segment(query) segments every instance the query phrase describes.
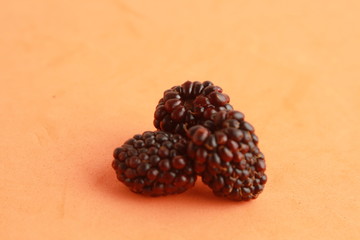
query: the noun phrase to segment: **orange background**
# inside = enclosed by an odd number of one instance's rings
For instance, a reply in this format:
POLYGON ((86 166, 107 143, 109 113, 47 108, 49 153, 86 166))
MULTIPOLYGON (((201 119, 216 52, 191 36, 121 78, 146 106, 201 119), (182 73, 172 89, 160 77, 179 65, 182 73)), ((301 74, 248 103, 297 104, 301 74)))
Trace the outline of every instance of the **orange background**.
POLYGON ((360 1, 146 1, 94 0, 58 1, 37 0, 29 1, 12 0, 0 2, 0 127, 0 239, 175 239, 360 239, 360 161, 359 156, 360 124, 360 1), (133 194, 117 181, 111 166, 112 150, 136 133, 154 129, 152 122, 154 109, 164 90, 187 80, 211 80, 231 96, 231 103, 236 109, 244 112, 247 120, 254 125, 260 140, 260 147, 266 155, 269 180, 264 191, 257 200, 245 203, 233 202, 214 197, 209 189, 198 181, 195 187, 182 195, 158 198, 148 198, 133 194))

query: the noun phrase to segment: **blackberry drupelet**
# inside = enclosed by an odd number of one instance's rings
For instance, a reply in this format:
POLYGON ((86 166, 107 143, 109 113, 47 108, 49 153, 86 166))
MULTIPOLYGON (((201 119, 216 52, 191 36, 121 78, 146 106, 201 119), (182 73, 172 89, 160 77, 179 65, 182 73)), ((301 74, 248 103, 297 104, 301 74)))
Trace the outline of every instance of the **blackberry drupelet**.
POLYGON ((188 81, 179 86, 175 86, 170 89, 165 91, 156 108, 154 115, 154 125, 157 129, 172 133, 177 133, 186 136, 185 129, 189 128, 195 125, 200 124, 211 117, 215 113, 222 110, 232 110, 232 107, 229 103, 230 99, 228 95, 222 93, 222 89, 218 86, 214 86, 212 82, 206 81, 202 83, 197 81, 193 82, 188 81))
POLYGON ((152 132, 147 131, 142 134, 136 135, 127 141, 120 147, 115 149, 113 154, 114 158, 112 165, 116 172, 118 180, 122 182, 132 191, 136 193, 152 196, 161 196, 181 193, 194 186, 196 179, 196 174, 193 168, 192 163, 186 155, 187 140, 178 134, 172 134, 161 131, 152 132))
POLYGON ((190 128, 187 133, 190 140, 187 151, 189 156, 195 161, 194 166, 196 173, 202 176, 203 182, 209 186, 217 196, 221 196, 238 201, 254 199, 261 193, 267 180, 265 173, 266 167, 264 157, 257 146, 258 142, 258 138, 254 133, 254 128, 248 122, 244 121, 244 115, 240 112, 232 110, 230 111, 220 111, 213 115, 211 120, 207 120, 201 125, 197 125, 190 128))

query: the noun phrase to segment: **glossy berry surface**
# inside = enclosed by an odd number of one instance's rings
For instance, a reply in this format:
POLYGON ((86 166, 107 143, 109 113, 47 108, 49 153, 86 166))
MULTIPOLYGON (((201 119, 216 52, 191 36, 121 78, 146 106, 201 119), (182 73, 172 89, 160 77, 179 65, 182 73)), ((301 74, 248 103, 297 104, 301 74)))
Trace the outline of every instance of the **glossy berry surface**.
POLYGON ((130 190, 136 193, 152 196, 161 196, 181 193, 194 186, 196 179, 196 174, 193 168, 192 162, 186 155, 187 140, 178 134, 172 134, 161 131, 152 132, 148 131, 137 135, 127 141, 120 147, 115 149, 113 153, 114 160, 112 166, 116 172, 118 180, 125 184, 130 190))
POLYGON ((240 112, 232 110, 230 111, 221 111, 213 115, 211 119, 204 122, 204 124, 191 127, 187 133, 190 140, 187 151, 190 158, 194 159, 194 166, 195 172, 201 176, 204 183, 210 187, 216 195, 238 201, 254 199, 261 193, 268 178, 265 173, 266 167, 264 155, 260 151, 258 147, 258 137, 255 135, 253 126, 244 120, 244 115, 240 112))
POLYGON ((222 89, 209 81, 202 82, 194 81, 196 82, 187 81, 181 85, 172 87, 172 88, 165 91, 156 108, 154 115, 154 125, 157 129, 172 133, 177 133, 186 136, 185 130, 193 126, 199 124, 208 119, 215 113, 222 110, 230 110, 233 108, 229 103, 230 99, 228 95, 224 94, 222 89))

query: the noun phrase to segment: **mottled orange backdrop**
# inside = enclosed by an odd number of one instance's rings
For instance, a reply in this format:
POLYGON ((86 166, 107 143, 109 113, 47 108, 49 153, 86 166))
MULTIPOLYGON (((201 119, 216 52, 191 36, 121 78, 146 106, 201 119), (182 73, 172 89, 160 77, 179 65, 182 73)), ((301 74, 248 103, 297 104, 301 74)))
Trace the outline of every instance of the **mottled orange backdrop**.
POLYGON ((360 161, 359 156, 360 132, 360 1, 201 1, 35 0, 2 0, 0 7, 0 239, 150 239, 163 240, 208 239, 360 239, 360 161), (211 80, 231 96, 232 106, 246 114, 246 119, 254 125, 267 161, 268 184, 257 200, 245 203, 233 202, 214 197, 209 189, 199 181, 193 189, 181 195, 161 198, 147 198, 131 193, 117 181, 111 168, 112 150, 134 134, 153 129, 152 122, 154 109, 164 90, 187 80, 211 80))

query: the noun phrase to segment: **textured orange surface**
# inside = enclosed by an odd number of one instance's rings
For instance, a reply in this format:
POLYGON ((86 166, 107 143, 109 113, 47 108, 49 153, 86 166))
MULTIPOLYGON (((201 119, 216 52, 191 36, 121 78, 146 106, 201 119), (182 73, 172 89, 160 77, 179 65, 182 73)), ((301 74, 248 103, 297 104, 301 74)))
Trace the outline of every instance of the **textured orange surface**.
POLYGON ((360 5, 359 1, 133 1, 108 0, 100 1, 39 0, 27 1, 14 0, 0 2, 0 232, 0 239, 155 239, 160 240, 209 239, 360 239, 360 161, 359 157, 360 139, 360 5), (152 122, 154 108, 163 91, 187 80, 211 80, 231 96, 231 102, 235 108, 245 113, 246 119, 254 125, 267 161, 268 184, 257 200, 246 203, 231 202, 217 198, 199 181, 193 189, 181 195, 161 198, 147 198, 131 193, 117 181, 111 168, 112 150, 134 134, 153 129, 152 122))

